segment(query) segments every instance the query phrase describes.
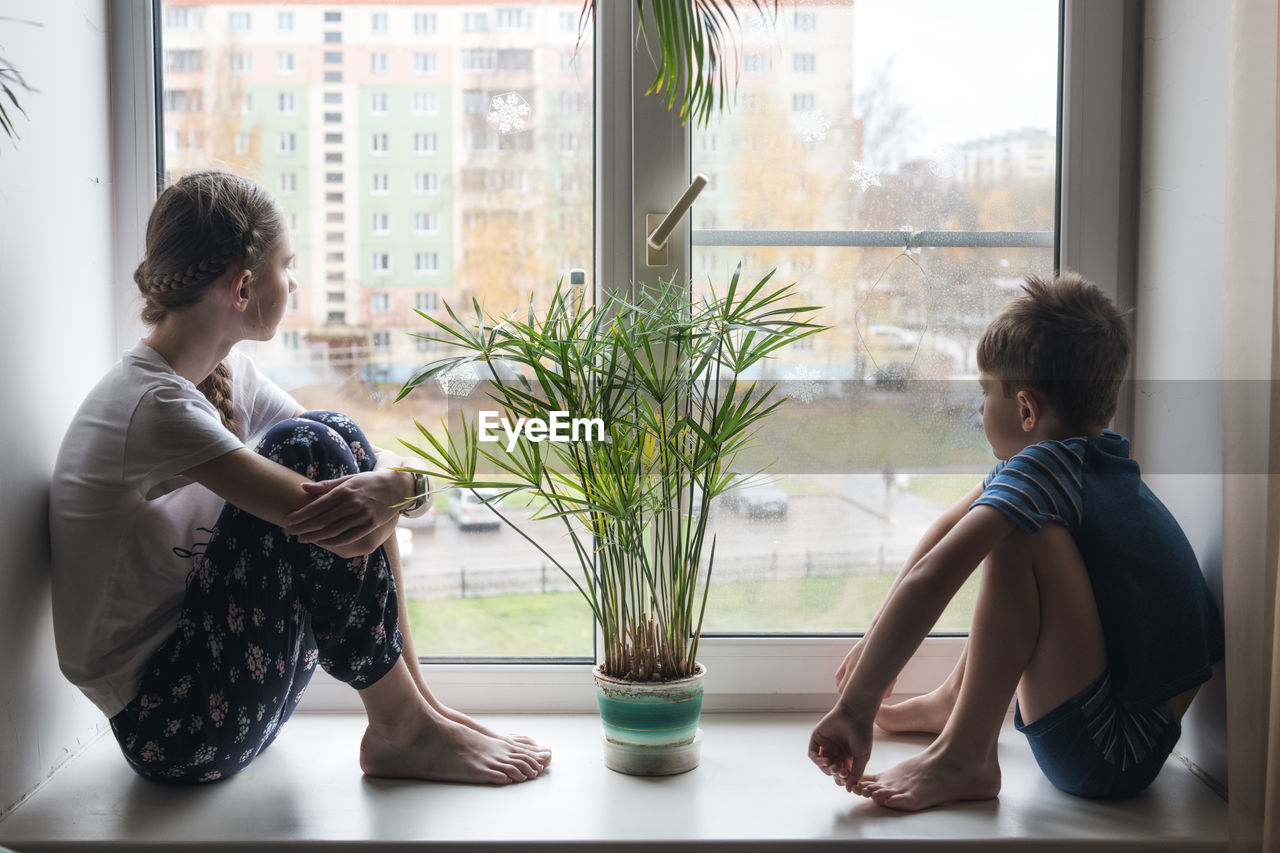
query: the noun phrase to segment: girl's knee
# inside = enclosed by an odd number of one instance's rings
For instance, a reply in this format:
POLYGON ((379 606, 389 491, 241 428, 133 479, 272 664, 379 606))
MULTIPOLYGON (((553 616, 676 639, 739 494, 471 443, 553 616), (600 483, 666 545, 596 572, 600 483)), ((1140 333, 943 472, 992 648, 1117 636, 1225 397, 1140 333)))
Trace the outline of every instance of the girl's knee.
POLYGON ((269 429, 255 448, 255 452, 296 471, 313 480, 332 479, 366 470, 357 454, 348 443, 345 437, 330 425, 311 418, 297 417, 280 421, 269 429))
POLYGON ((339 435, 354 457, 361 471, 371 470, 375 462, 373 447, 359 426, 348 416, 342 413, 324 410, 311 410, 301 414, 297 418, 324 425, 339 435))

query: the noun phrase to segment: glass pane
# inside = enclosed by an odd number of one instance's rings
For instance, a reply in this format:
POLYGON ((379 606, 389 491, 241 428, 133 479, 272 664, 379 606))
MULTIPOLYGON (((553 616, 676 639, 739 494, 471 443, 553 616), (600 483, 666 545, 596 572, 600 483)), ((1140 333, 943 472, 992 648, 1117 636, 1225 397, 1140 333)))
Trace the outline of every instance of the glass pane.
MULTIPOLYGON (((695 289, 723 288, 737 263, 752 283, 774 268, 777 280, 796 283, 796 303, 823 306, 818 318, 831 329, 780 352, 756 377, 778 380, 790 398, 734 469, 766 474, 717 499, 712 522, 719 541, 706 629, 713 631, 843 632, 864 630, 916 541, 937 515, 977 484, 994 461, 981 429, 975 353, 978 336, 1027 273, 1051 273, 1056 143, 1058 4, 1053 0, 861 0, 855 3, 780 3, 778 14, 745 16, 737 105, 707 129, 691 131, 692 170, 711 179, 692 212, 695 289), (891 232, 866 242, 900 241, 896 247, 815 245, 823 236, 761 232, 891 232), (903 246, 916 231, 965 232, 954 247, 903 246), (984 243, 976 232, 1020 232, 984 243), (747 231, 725 246, 723 231, 747 231)), ((973 576, 935 629, 968 630, 978 575, 973 576)))
MULTIPOLYGON (((411 334, 429 329, 415 311, 445 318, 445 306, 480 304, 501 314, 545 297, 572 268, 592 270, 592 41, 588 32, 579 44, 579 0, 493 5, 466 2, 189 4, 162 4, 162 73, 165 176, 169 181, 198 168, 223 167, 257 179, 277 196, 290 220, 298 260, 296 300, 272 342, 245 347, 260 368, 307 407, 343 410, 353 416, 377 445, 395 450, 415 435, 414 420, 439 425, 448 403, 440 387, 422 387, 398 404, 391 401, 412 370, 448 352, 411 334)), ((400 532, 414 635, 422 655, 592 656, 591 615, 566 580, 543 568, 540 554, 509 529, 483 525, 446 493, 427 517, 402 523, 400 532)), ((532 510, 508 504, 509 515, 522 526, 532 510)))

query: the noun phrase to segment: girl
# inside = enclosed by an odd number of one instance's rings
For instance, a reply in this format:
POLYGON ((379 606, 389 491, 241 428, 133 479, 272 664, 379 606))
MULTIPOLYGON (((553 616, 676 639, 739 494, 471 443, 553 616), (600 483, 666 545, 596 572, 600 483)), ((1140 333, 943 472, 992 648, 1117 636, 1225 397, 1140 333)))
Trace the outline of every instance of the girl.
POLYGON ((358 760, 369 775, 501 784, 533 779, 546 767, 551 754, 527 739, 501 736, 437 701, 422 679, 410 637, 398 628, 408 620, 394 533, 401 506, 426 509, 426 484, 393 469, 402 460, 371 445, 351 419, 329 412, 307 412, 231 347, 239 341, 271 339, 297 284, 290 271, 295 257, 280 208, 262 186, 226 171, 189 174, 160 194, 148 221, 145 258, 134 273, 150 334, 125 354, 86 398, 63 440, 50 493, 55 631, 61 669, 105 714, 130 766, 144 778, 184 784, 224 779, 247 765, 270 744, 297 704, 317 663, 357 689, 369 719, 358 760), (243 442, 261 435, 254 451, 243 442))

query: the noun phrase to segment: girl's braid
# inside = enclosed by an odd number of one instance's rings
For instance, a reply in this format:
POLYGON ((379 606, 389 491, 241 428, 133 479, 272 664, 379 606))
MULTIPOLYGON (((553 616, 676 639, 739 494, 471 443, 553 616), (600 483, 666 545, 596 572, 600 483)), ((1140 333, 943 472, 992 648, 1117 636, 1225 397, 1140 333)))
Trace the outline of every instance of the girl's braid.
POLYGON ((242 438, 232 403, 232 374, 228 361, 224 360, 217 365, 212 373, 196 387, 219 412, 222 422, 226 429, 238 437, 242 438))

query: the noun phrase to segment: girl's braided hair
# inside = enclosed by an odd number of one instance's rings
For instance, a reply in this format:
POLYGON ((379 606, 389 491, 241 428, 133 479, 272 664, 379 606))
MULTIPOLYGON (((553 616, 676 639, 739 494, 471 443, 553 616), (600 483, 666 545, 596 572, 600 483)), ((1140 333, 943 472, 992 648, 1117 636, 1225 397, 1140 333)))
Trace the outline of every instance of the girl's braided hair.
MULTIPOLYGON (((188 173, 162 192, 153 207, 146 228, 146 255, 133 274, 143 300, 142 321, 153 326, 172 312, 185 310, 202 299, 209 286, 230 267, 249 270, 256 275, 264 267, 284 233, 284 218, 278 204, 260 184, 230 172, 213 170, 188 173)), ((231 401, 232 384, 230 366, 225 360, 197 387, 219 412, 226 428, 239 436, 240 432, 231 401)))

